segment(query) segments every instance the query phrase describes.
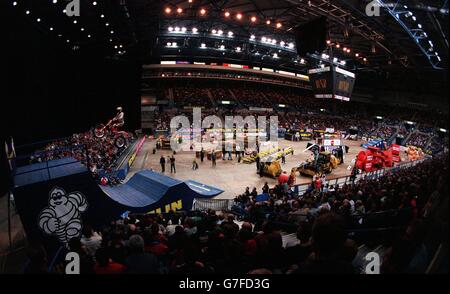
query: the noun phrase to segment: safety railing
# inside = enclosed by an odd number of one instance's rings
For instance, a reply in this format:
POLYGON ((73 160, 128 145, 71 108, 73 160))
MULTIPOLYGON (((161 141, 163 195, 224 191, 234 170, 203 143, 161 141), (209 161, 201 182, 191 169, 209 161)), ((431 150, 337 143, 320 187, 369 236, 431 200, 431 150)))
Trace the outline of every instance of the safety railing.
MULTIPOLYGON (((332 179, 326 180, 325 184, 336 187, 337 186, 341 187, 346 184, 349 185, 357 183, 362 180, 374 180, 378 179, 388 173, 392 173, 402 169, 413 167, 427 160, 429 158, 424 158, 416 161, 408 162, 401 163, 393 167, 365 173, 358 174, 353 182, 352 178, 350 176, 340 177, 332 179)), ((214 210, 218 210, 229 211, 233 208, 234 204, 234 199, 223 200, 225 199, 195 199, 193 205, 192 210, 205 211, 209 209, 214 210)), ((297 196, 301 196, 310 188, 311 184, 301 184, 295 186, 291 188, 292 194, 297 196)))

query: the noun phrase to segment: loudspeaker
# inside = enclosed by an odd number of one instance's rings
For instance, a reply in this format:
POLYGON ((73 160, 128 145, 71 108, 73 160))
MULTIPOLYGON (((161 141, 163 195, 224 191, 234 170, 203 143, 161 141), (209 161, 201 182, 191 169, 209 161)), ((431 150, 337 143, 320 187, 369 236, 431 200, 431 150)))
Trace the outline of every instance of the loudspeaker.
POLYGON ((299 26, 294 30, 296 38, 296 45, 299 56, 305 56, 309 53, 313 53, 317 51, 322 52, 326 47, 326 41, 328 34, 327 21, 327 17, 321 17, 305 24, 299 26))

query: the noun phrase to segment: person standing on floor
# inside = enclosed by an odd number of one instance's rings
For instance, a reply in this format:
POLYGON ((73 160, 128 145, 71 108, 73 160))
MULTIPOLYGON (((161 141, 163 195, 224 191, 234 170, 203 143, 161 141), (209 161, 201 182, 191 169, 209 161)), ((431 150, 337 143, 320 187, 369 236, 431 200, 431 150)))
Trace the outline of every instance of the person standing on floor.
POLYGON ((260 169, 260 165, 261 163, 259 155, 257 155, 256 158, 256 167, 258 173, 260 169))
POLYGON ((214 150, 211 155, 212 166, 215 167, 216 167, 216 154, 214 150))
POLYGON ((200 158, 202 164, 204 162, 205 152, 203 148, 202 147, 200 153, 200 158))
POLYGON ((281 157, 282 161, 282 164, 285 164, 286 162, 286 158, 285 151, 283 148, 281 157))
POLYGON ((175 158, 173 154, 170 159, 171 171, 171 173, 176 173, 175 158))
POLYGON ((166 173, 165 172, 166 158, 165 160, 164 156, 161 156, 160 160, 161 170, 162 173, 166 173))
POLYGON ((192 170, 194 170, 194 171, 198 169, 199 167, 199 166, 196 160, 194 159, 192 166, 192 170))

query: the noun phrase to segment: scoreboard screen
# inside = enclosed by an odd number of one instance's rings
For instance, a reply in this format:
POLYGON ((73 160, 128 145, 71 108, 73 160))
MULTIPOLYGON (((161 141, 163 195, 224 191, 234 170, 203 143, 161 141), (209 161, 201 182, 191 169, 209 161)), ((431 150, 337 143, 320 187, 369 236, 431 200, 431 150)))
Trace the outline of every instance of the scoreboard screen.
POLYGON ((333 98, 333 76, 331 71, 331 67, 327 67, 312 69, 308 71, 309 76, 316 98, 329 98, 329 99, 333 98))
POLYGON ((335 84, 334 87, 334 99, 336 99, 346 101, 350 101, 352 94, 355 82, 355 74, 351 72, 342 69, 338 67, 335 68, 334 77, 335 84))
POLYGON ((335 99, 345 101, 350 101, 351 96, 353 91, 355 80, 355 74, 353 73, 338 67, 335 67, 333 71, 330 66, 312 69, 308 71, 309 76, 316 98, 325 99, 335 99))

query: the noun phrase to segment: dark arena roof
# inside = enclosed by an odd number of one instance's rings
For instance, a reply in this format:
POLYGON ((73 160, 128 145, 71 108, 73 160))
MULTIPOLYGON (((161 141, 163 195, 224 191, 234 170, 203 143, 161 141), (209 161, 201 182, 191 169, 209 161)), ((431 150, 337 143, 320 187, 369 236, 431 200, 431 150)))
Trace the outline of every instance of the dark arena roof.
MULTIPOLYGON (((214 274, 231 275, 262 274, 424 274, 448 273, 449 39, 449 9, 447 0, 59 0, 2 0, 0 5, 5 82, 2 98, 0 168, 0 273, 70 273, 67 256, 71 252, 82 258, 82 265, 72 267, 76 274, 214 274)), ((166 286, 176 289, 200 286, 175 277, 166 286)), ((258 287, 275 289, 278 277, 258 287)))

